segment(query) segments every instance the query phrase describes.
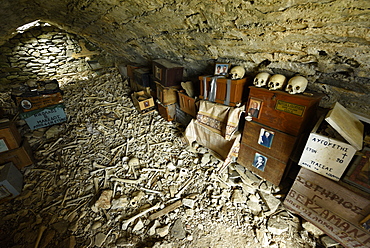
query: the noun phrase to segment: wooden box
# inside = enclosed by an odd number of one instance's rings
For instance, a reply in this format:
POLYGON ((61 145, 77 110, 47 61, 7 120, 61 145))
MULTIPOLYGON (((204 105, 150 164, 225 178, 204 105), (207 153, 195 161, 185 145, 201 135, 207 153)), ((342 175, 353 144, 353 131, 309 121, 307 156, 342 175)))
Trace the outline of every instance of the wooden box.
MULTIPOLYGON (((314 171, 333 180, 338 181, 342 175, 355 154, 356 150, 362 150, 364 126, 358 119, 337 102, 333 109, 326 114, 325 121, 333 128, 333 132, 338 132, 337 137, 329 137, 324 134, 318 133, 318 130, 323 121, 323 116, 318 122, 310 134, 299 162, 301 166, 314 171)), ((328 129, 327 125, 326 127, 322 129, 328 129)))
POLYGON ((317 119, 316 114, 318 105, 324 94, 314 93, 310 96, 299 94, 295 96, 283 91, 271 91, 265 88, 258 88, 250 85, 249 97, 246 111, 253 117, 253 121, 266 125, 286 133, 297 136, 308 129, 310 130, 312 127, 311 123, 316 123, 317 119))
POLYGON ((175 119, 176 113, 176 104, 165 105, 159 102, 157 102, 158 111, 159 113, 162 117, 163 118, 168 121, 173 121, 175 119))
POLYGON ((155 106, 153 97, 152 97, 148 91, 138 91, 140 92, 135 92, 131 94, 131 98, 132 98, 134 104, 138 111, 141 111, 149 109, 155 106))
POLYGON ((1 166, 0 171, 0 199, 2 200, 6 200, 11 199, 17 196, 21 193, 23 184, 23 176, 21 172, 16 168, 12 162, 10 162, 3 165, 1 166))
POLYGON ((153 61, 153 75, 155 80, 162 84, 162 85, 167 87, 172 86, 176 86, 180 85, 182 80, 183 80, 183 73, 184 67, 180 66, 182 65, 177 64, 165 59, 158 59, 153 61))
POLYGON ((175 104, 176 106, 176 108, 175 121, 182 124, 182 125, 186 127, 191 121, 194 117, 187 113, 182 110, 181 109, 179 104, 175 104))
POLYGON ((134 79, 134 71, 137 69, 141 68, 141 66, 137 65, 127 65, 127 75, 130 79, 134 79))
POLYGON ((148 68, 139 68, 134 70, 134 80, 140 85, 144 87, 150 87, 151 85, 151 78, 150 69, 148 68))
POLYGON ((242 142, 241 141, 239 154, 238 159, 238 163, 261 177, 274 184, 278 186, 283 178, 284 179, 291 165, 291 161, 289 160, 285 162, 279 160, 265 153, 255 149, 249 146, 242 142))
POLYGON ((0 152, 3 152, 14 149, 19 147, 21 143, 21 136, 14 122, 10 122, 1 123, 0 126, 0 152))
POLYGON ((356 247, 370 247, 370 232, 361 226, 360 223, 364 218, 370 214, 370 194, 357 190, 342 182, 335 182, 312 171, 302 168, 296 178, 294 183, 284 201, 284 205, 289 209, 315 225, 336 241, 340 242, 344 246, 349 248, 356 247))
POLYGON ((160 102, 165 105, 173 104, 177 102, 177 91, 180 87, 178 86, 166 87, 162 85, 158 82, 154 82, 156 83, 156 87, 157 97, 160 102))
POLYGON ((281 132, 278 130, 253 122, 245 122, 242 138, 242 142, 250 147, 278 160, 286 162, 290 159, 290 156, 296 145, 297 137, 281 132))
POLYGON ((0 154, 0 164, 11 162, 19 169, 21 169, 25 167, 34 163, 34 159, 31 147, 30 146, 26 139, 24 139, 20 147, 18 148, 7 151, 0 154))
POLYGON ((20 106, 23 112, 27 112, 43 108, 61 103, 63 103, 63 100, 61 92, 56 92, 58 93, 48 94, 43 94, 32 96, 26 96, 16 97, 16 101, 18 106, 20 106))
POLYGON ((200 84, 200 94, 199 98, 202 99, 230 106, 235 106, 240 103, 244 102, 244 95, 247 78, 235 80, 224 78, 209 76, 199 76, 200 84), (211 90, 214 88, 216 89, 215 91, 211 90))
POLYGON ((196 101, 196 99, 188 96, 182 91, 178 91, 179 103, 180 109, 186 113, 192 116, 192 117, 196 117, 197 111, 198 113, 197 108, 195 103, 196 101))

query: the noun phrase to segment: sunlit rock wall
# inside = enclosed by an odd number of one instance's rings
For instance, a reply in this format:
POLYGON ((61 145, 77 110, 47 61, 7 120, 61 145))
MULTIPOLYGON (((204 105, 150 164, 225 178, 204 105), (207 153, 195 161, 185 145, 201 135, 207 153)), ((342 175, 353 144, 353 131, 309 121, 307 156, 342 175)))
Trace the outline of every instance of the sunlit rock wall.
POLYGON ((309 79, 309 88, 327 94, 321 105, 328 106, 337 100, 347 107, 366 114, 370 112, 370 24, 370 2, 366 0, 338 0, 322 1, 304 0, 220 1, 165 1, 151 0, 137 1, 102 0, 98 1, 56 0, 43 1, 39 0, 8 0, 0 2, 0 44, 8 40, 17 27, 31 21, 38 19, 49 22, 65 30, 82 36, 107 52, 115 56, 122 62, 149 65, 154 58, 167 58, 184 65, 186 78, 194 79, 198 75, 212 73, 214 61, 221 61, 244 66, 252 79, 258 70, 265 70, 271 73, 281 73, 289 77, 299 73, 309 79))

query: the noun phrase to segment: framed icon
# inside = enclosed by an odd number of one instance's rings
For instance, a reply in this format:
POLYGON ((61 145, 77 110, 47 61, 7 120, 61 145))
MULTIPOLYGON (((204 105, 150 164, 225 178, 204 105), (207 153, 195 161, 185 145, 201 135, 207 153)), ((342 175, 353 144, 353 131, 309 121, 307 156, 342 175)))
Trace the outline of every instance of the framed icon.
POLYGON ((258 169, 262 171, 264 171, 268 158, 258 153, 255 153, 254 159, 253 162, 253 166, 258 169))
POLYGON ((228 74, 229 69, 230 65, 229 63, 216 63, 215 68, 214 76, 215 75, 222 75, 227 76, 228 74))
POLYGON ((250 98, 249 104, 248 107, 248 115, 253 117, 258 119, 262 104, 262 100, 254 99, 255 98, 250 98))
POLYGON ((268 148, 271 148, 272 143, 275 133, 271 131, 269 131, 263 128, 261 128, 258 141, 258 144, 262 145, 268 148))

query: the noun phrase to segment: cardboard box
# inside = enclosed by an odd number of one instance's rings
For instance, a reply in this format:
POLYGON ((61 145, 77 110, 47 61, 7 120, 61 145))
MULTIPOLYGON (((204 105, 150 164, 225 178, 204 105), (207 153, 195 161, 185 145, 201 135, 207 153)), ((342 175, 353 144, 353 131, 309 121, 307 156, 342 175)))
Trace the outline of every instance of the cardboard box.
POLYGON ((21 136, 14 122, 6 122, 0 124, 0 152, 4 152, 9 150, 14 149, 19 147, 21 143, 21 136))
POLYGON ((12 162, 10 162, 0 166, 0 199, 10 199, 15 197, 19 195, 21 192, 23 184, 23 176, 21 172, 16 168, 12 162))
POLYGON ((59 105, 54 105, 44 108, 20 114, 21 119, 24 119, 27 123, 31 130, 35 130, 36 129, 53 125, 66 121, 67 119, 66 115, 64 111, 64 105, 62 104, 57 104, 59 105))
POLYGON ((59 104, 63 102, 63 100, 61 92, 56 92, 58 93, 48 94, 42 94, 34 96, 26 96, 16 97, 16 101, 18 106, 20 106, 23 112, 27 112, 47 107, 53 105, 59 104))
POLYGON ((24 139, 20 147, 18 148, 7 151, 0 154, 0 164, 4 164, 10 162, 11 162, 19 169, 21 169, 34 163, 34 159, 32 150, 29 144, 26 139, 24 139))
POLYGON ((357 191, 349 186, 342 182, 336 182, 302 167, 293 185, 284 201, 284 205, 289 209, 315 225, 336 241, 340 242, 344 246, 349 248, 356 247, 370 247, 370 233, 361 226, 361 222, 370 214, 370 195, 362 191, 357 191))
POLYGON ((138 111, 142 112, 142 111, 153 108, 155 105, 153 97, 151 96, 149 88, 148 87, 146 91, 141 91, 132 93, 131 96, 132 99, 134 104, 138 111))
POLYGON ((310 134, 301 157, 299 161, 299 165, 329 178, 338 182, 357 150, 361 150, 363 141, 364 125, 353 115, 340 104, 336 103, 331 111, 326 115, 325 120, 338 134, 342 137, 342 140, 330 137, 317 133, 319 128, 323 121, 323 116, 318 122, 310 134))

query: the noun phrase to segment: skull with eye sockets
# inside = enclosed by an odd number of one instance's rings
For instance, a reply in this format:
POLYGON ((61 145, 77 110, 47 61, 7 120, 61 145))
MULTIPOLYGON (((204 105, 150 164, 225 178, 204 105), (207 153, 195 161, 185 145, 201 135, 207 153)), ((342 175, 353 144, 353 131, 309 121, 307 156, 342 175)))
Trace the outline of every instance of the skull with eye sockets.
POLYGON ((269 73, 265 72, 262 72, 257 74, 253 81, 254 86, 258 87, 262 87, 267 85, 268 79, 269 79, 271 75, 269 73))
POLYGON ((289 80, 287 85, 285 89, 285 91, 289 93, 290 94, 295 94, 302 93, 306 90, 308 82, 308 81, 305 77, 299 76, 294 76, 289 80))
POLYGON ((287 81, 285 76, 280 74, 276 74, 272 76, 271 75, 270 81, 269 79, 268 86, 269 90, 284 90, 285 84, 286 86, 286 81, 287 81))

